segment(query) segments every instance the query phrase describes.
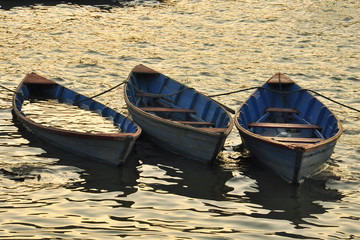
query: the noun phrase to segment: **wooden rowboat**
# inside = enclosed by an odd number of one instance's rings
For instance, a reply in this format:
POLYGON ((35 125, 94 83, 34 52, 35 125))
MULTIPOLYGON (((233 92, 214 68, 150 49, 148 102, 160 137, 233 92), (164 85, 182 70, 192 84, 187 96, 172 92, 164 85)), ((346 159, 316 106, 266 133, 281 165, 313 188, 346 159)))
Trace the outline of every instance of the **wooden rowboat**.
POLYGON ((62 86, 53 81, 47 79, 36 74, 32 73, 27 75, 22 81, 17 88, 12 101, 13 108, 12 112, 15 119, 33 133, 44 140, 58 147, 74 153, 78 155, 114 165, 122 165, 131 151, 135 141, 141 132, 141 128, 135 123, 128 118, 96 101, 95 101, 62 86), (34 121, 30 118, 26 116, 22 110, 23 104, 25 100, 36 100, 38 99, 55 99, 60 102, 72 105, 77 102, 79 108, 91 111, 96 112, 105 118, 111 119, 114 125, 119 128, 119 132, 111 133, 102 133, 81 132, 74 130, 68 130, 41 124, 34 121))
POLYGON ((323 104, 316 98, 307 91, 303 89, 284 74, 278 73, 272 77, 260 87, 240 106, 235 115, 235 124, 239 132, 245 147, 250 151, 257 161, 266 166, 274 171, 286 180, 293 183, 300 183, 305 178, 321 170, 322 164, 329 159, 334 149, 336 142, 342 133, 342 125, 335 115, 323 104))
POLYGON ((231 131, 233 126, 232 118, 228 112, 218 103, 193 89, 186 86, 178 82, 143 65, 137 65, 131 72, 128 78, 128 82, 125 86, 125 100, 130 114, 135 122, 141 126, 145 133, 151 136, 155 143, 166 149, 177 153, 189 158, 205 163, 213 163, 219 153, 222 149, 226 138, 231 131))

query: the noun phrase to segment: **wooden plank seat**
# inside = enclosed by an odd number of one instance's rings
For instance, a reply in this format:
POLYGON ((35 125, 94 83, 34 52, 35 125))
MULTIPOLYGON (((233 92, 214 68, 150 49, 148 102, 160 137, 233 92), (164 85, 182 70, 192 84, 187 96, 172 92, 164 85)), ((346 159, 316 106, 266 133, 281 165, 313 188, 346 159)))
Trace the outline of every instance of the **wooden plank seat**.
POLYGON ((299 113, 298 110, 290 108, 268 108, 267 107, 266 112, 271 112, 286 113, 293 113, 297 114, 299 113))
POLYGON ((249 128, 254 127, 274 128, 278 128, 295 129, 308 129, 321 130, 322 128, 322 127, 318 125, 306 124, 302 124, 284 123, 278 123, 260 122, 251 122, 253 123, 249 123, 248 126, 249 128))
POLYGON ((194 125, 209 126, 213 126, 216 125, 212 122, 208 122, 192 121, 175 121, 178 123, 189 125, 194 125))
POLYGON ((156 107, 143 107, 139 109, 149 112, 161 112, 178 113, 194 113, 195 115, 196 111, 195 110, 189 109, 173 108, 156 107))
POLYGON ((155 98, 161 98, 162 96, 160 95, 148 93, 143 92, 139 92, 134 94, 138 97, 142 97, 155 98))
POLYGON ((200 128, 200 129, 212 132, 224 132, 228 129, 226 128, 200 128))
POLYGON ((282 142, 286 142, 303 143, 316 143, 322 141, 324 141, 324 139, 320 138, 303 138, 287 137, 268 137, 274 140, 282 142))

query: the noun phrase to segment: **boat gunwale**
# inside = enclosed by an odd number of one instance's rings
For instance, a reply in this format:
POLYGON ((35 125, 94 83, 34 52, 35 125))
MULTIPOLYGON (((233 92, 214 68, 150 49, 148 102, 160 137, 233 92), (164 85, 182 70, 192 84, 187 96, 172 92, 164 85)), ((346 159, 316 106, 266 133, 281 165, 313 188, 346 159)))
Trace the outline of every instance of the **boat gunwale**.
MULTIPOLYGON (((267 136, 263 136, 252 132, 244 128, 240 125, 238 120, 240 113, 240 109, 248 102, 252 95, 254 95, 260 89, 256 89, 238 108, 235 113, 234 120, 236 128, 239 130, 240 134, 244 134, 248 136, 256 139, 263 142, 272 144, 272 145, 297 151, 308 152, 318 149, 322 147, 339 139, 343 131, 343 127, 340 121, 336 115, 323 103, 317 98, 316 99, 325 107, 331 112, 337 121, 338 132, 333 136, 317 143, 307 144, 288 143, 282 142, 277 141, 272 139, 267 136)), ((263 87, 267 82, 267 81, 261 86, 263 87)), ((294 82, 297 86, 302 87, 294 82)))
MULTIPOLYGON (((27 84, 31 84, 31 77, 34 73, 30 74, 27 74, 22 81, 21 81, 16 89, 16 93, 13 96, 12 105, 13 109, 12 109, 18 119, 27 125, 35 127, 44 131, 54 133, 60 135, 73 136, 71 137, 83 138, 104 139, 122 141, 127 139, 131 140, 131 139, 139 137, 142 131, 141 127, 129 118, 127 118, 131 121, 137 126, 137 131, 133 133, 97 133, 81 132, 73 130, 68 130, 55 127, 47 126, 37 123, 28 117, 24 116, 22 111, 19 111, 16 105, 16 96, 21 93, 19 91, 22 86, 27 84)), ((51 80, 47 79, 47 84, 61 85, 51 80)), ((97 103, 100 103, 92 99, 90 100, 97 103)), ((35 81, 34 82, 36 84, 40 84, 35 81)), ((73 90, 67 89, 73 92, 73 90)), ((21 102, 22 107, 23 102, 21 102)), ((85 96, 80 94, 78 95, 85 96)), ((38 76, 40 75, 35 74, 38 76)))
MULTIPOLYGON (((216 102, 215 103, 222 109, 223 109, 229 118, 229 123, 224 132, 209 131, 207 128, 200 128, 180 123, 177 122, 170 119, 163 118, 147 112, 134 105, 129 99, 127 93, 127 87, 131 77, 133 73, 133 70, 137 68, 135 66, 134 68, 130 73, 124 85, 124 98, 126 103, 128 107, 129 108, 142 114, 155 121, 166 125, 197 132, 213 136, 217 136, 221 135, 228 136, 232 130, 234 125, 234 121, 233 118, 227 110, 222 106, 216 102)), ((200 94, 207 98, 210 101, 214 102, 214 100, 203 94, 194 89, 193 89, 196 93, 200 94)), ((186 87, 188 87, 184 84, 179 82, 181 84, 186 87)), ((156 72, 159 74, 161 73, 156 72)))

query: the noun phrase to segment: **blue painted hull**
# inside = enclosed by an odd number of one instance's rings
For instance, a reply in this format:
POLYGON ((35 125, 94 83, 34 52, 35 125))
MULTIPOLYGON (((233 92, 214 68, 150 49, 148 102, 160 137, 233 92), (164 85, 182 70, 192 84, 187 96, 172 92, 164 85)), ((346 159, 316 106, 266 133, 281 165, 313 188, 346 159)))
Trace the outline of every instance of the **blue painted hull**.
POLYGON ((134 121, 140 125, 145 133, 151 136, 155 143, 165 149, 182 155, 186 157, 203 163, 210 164, 214 162, 218 154, 222 149, 225 141, 233 126, 232 118, 220 105, 194 90, 144 66, 140 65, 133 69, 128 78, 128 83, 125 87, 125 99, 130 114, 134 121), (167 104, 166 107, 171 109, 183 109, 192 110, 195 112, 187 115, 183 113, 169 113, 166 117, 156 112, 146 111, 141 107, 162 107, 155 102, 160 100, 160 104, 167 104), (211 122, 212 127, 206 126, 193 126, 179 122, 186 120, 197 121, 203 123, 207 123, 211 122), (136 96, 138 94, 143 96, 136 96))
POLYGON ((192 128, 184 126, 179 126, 175 123, 165 121, 162 119, 157 119, 153 116, 145 116, 144 113, 134 108, 129 107, 129 112, 135 122, 141 126, 144 132, 151 136, 153 141, 163 148, 170 151, 174 152, 191 159, 205 163, 212 163, 218 154, 222 149, 227 136, 223 133, 216 133, 206 132, 206 130, 199 130, 195 131, 192 128))
POLYGON ((244 144, 252 154, 255 159, 260 163, 273 171, 289 182, 296 183, 300 183, 306 178, 318 172, 323 168, 323 164, 331 157, 336 143, 342 132, 342 127, 339 121, 331 111, 317 99, 296 84, 290 79, 282 74, 276 74, 254 92, 238 109, 235 116, 235 123, 244 144))
POLYGON ((128 156, 131 151, 136 140, 141 132, 141 128, 129 119, 102 104, 77 93, 58 84, 52 81, 35 74, 28 74, 19 85, 13 99, 13 114, 16 120, 28 130, 47 142, 55 146, 78 155, 116 166, 124 164, 128 156), (72 104, 79 101, 78 106, 83 109, 99 113, 101 116, 112 119, 115 126, 118 126, 121 132, 117 133, 85 133, 46 126, 36 123, 29 118, 21 111, 22 105, 24 100, 35 99, 56 99, 61 102, 72 104))
POLYGON ((305 152, 304 149, 292 149, 276 144, 270 144, 269 142, 260 140, 246 135, 243 135, 242 139, 245 144, 247 149, 251 152, 256 161, 276 173, 288 182, 297 183, 301 183, 306 178, 322 170, 324 164, 330 157, 333 152, 336 142, 336 141, 330 143, 322 146, 320 148, 305 152), (300 161, 300 166, 297 166, 297 161, 300 161))

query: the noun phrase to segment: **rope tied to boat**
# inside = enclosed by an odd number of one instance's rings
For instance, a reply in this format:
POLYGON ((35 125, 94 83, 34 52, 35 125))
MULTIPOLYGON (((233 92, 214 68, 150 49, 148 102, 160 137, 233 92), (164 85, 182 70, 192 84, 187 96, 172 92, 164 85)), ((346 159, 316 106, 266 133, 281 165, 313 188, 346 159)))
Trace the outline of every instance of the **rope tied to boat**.
POLYGON ((263 87, 249 87, 251 88, 247 88, 229 92, 212 95, 207 96, 210 97, 215 97, 219 96, 228 95, 241 92, 250 90, 255 89, 261 89, 269 91, 280 94, 287 95, 303 91, 306 91, 311 92, 317 95, 335 103, 342 106, 350 109, 357 112, 360 112, 360 110, 347 105, 333 99, 317 92, 313 90, 309 89, 301 89, 288 92, 284 91, 281 91, 263 87))
POLYGON ((171 94, 158 94, 148 93, 141 90, 136 87, 135 85, 128 81, 123 81, 123 82, 100 93, 93 96, 73 103, 73 105, 77 105, 78 104, 102 95, 113 90, 126 83, 126 84, 130 84, 135 90, 136 92, 141 93, 145 93, 149 96, 154 97, 170 97, 177 94, 194 88, 188 88, 175 92, 171 94))
POLYGON ((259 87, 249 87, 251 88, 247 88, 233 91, 229 92, 223 93, 212 95, 208 95, 208 97, 215 97, 219 96, 230 95, 232 94, 241 92, 251 90, 261 88, 259 87))
MULTIPOLYGON (((272 89, 261 87, 251 87, 249 88, 241 89, 229 92, 212 95, 206 95, 211 98, 219 96, 230 95, 236 93, 242 92, 255 89, 262 89, 273 92, 287 95, 302 91, 306 91, 311 92, 317 95, 335 103, 342 106, 357 112, 360 112, 360 110, 339 102, 331 98, 310 89, 301 89, 289 92, 280 91, 272 89)), ((126 81, 124 81, 119 84, 91 97, 72 103, 75 105, 102 95, 113 90, 126 83, 131 84, 134 89, 138 92, 140 93, 146 93, 141 90, 139 89, 130 82, 126 81)), ((157 94, 147 93, 145 94, 149 94, 149 96, 158 97, 170 97, 177 94, 188 90, 193 89, 194 88, 186 88, 179 91, 177 91, 171 94, 157 94)), ((0 85, 0 87, 10 92, 17 94, 19 92, 17 92, 6 87, 2 85, 0 85)), ((229 112, 233 112, 233 109, 232 111, 229 112)), ((232 109, 227 109, 230 110, 232 109)))
POLYGON ((102 95, 113 90, 126 83, 128 82, 126 81, 122 82, 121 83, 116 85, 116 86, 110 88, 102 92, 91 97, 88 97, 84 99, 73 103, 73 105, 76 105, 80 103, 94 98, 102 95))
POLYGON ((0 85, 0 87, 10 92, 17 94, 19 92, 17 92, 6 87, 2 85, 0 85))
POLYGON ((350 109, 354 111, 360 112, 360 110, 344 104, 332 99, 321 94, 309 89, 306 90, 309 91, 322 97, 337 104, 350 109))

